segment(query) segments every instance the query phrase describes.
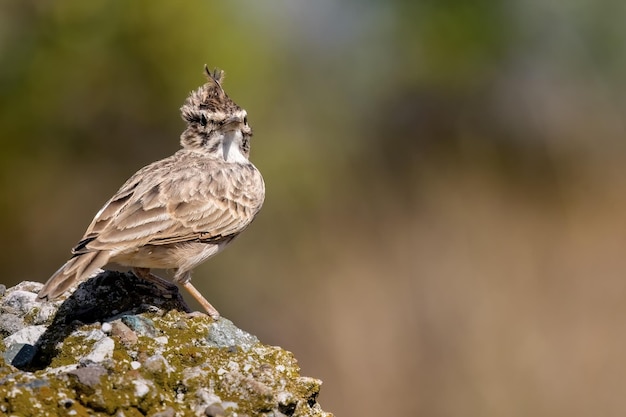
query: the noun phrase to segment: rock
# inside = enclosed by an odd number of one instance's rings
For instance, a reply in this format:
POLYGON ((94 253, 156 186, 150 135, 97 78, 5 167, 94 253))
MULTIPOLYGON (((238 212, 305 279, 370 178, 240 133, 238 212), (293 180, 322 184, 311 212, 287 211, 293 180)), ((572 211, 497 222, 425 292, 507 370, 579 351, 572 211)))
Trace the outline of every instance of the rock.
POLYGON ((37 353, 36 347, 30 344, 22 343, 16 343, 7 347, 5 352, 3 356, 5 361, 10 363, 14 366, 20 368, 24 367, 31 363, 35 357, 37 353))
MULTIPOLYGON (((112 336, 119 338, 120 342, 127 346, 132 346, 136 344, 138 340, 137 334, 130 328, 120 320, 116 320, 109 324, 111 331, 112 336)), ((103 323, 103 329, 105 326, 103 323)))
POLYGON ((125 315, 121 318, 121 322, 124 324, 139 336, 143 336, 154 337, 158 334, 155 328, 154 322, 150 319, 146 317, 142 316, 134 315, 125 315))
POLYGON ((4 314, 0 315, 0 335, 5 336, 11 335, 15 333, 24 328, 24 320, 19 316, 15 314, 9 313, 4 314))
POLYGON ((165 358, 161 355, 154 355, 149 357, 144 360, 143 364, 140 363, 146 370, 152 373, 156 373, 167 372, 168 374, 174 370, 172 368, 165 358))
POLYGON ((79 391, 84 392, 90 395, 94 393, 101 381, 101 377, 107 374, 107 370, 103 367, 98 365, 75 369, 66 373, 70 378, 75 377, 71 384, 79 391))
POLYGON ((57 311, 56 306, 50 303, 48 303, 41 306, 34 319, 32 324, 41 324, 52 321, 53 318, 57 311))
POLYGON ((103 323, 100 330, 106 334, 108 334, 112 333, 113 329, 113 325, 111 323, 107 322, 103 323))
POLYGON ((9 346, 16 343, 25 343, 34 345, 41 336, 46 330, 46 326, 42 325, 34 325, 32 326, 25 327, 8 336, 4 338, 5 345, 9 346))
POLYGON ((211 323, 207 338, 208 345, 222 348, 226 347, 237 346, 245 350, 260 342, 255 336, 249 334, 238 328, 231 322, 221 317, 218 321, 211 323))
POLYGON ((220 403, 215 403, 210 405, 205 409, 204 414, 209 417, 223 417, 227 414, 226 413, 224 409, 220 403))
POLYGON ((15 290, 8 292, 3 298, 2 303, 4 308, 9 312, 13 311, 17 313, 21 313, 23 314, 33 310, 33 308, 36 303, 36 293, 20 290, 15 289, 15 290))
POLYGON ((72 294, 51 302, 40 302, 35 297, 42 284, 24 281, 0 295, 0 333, 3 337, 0 347, 0 415, 31 415, 34 409, 38 415, 85 415, 102 416, 143 415, 170 417, 179 415, 214 416, 329 416, 317 402, 321 380, 300 376, 296 360, 291 353, 277 347, 264 345, 254 336, 238 328, 224 317, 215 321, 203 314, 190 314, 178 293, 163 295, 158 288, 129 274, 106 271, 81 284, 72 294))
POLYGON ((46 330, 46 327, 42 325, 35 325, 31 326, 25 327, 4 338, 3 342, 6 350, 2 353, 5 361, 11 363, 15 366, 22 366, 31 362, 37 351, 35 347, 36 343, 46 330))
POLYGON ((115 343, 113 339, 109 337, 104 337, 96 342, 93 346, 92 350, 85 356, 78 361, 82 364, 96 363, 100 363, 108 359, 112 358, 115 347, 115 343))
POLYGON ((154 384, 150 381, 143 379, 137 379, 139 380, 134 380, 133 383, 135 387, 135 393, 134 391, 135 396, 141 398, 147 395, 151 390, 154 386, 154 384))

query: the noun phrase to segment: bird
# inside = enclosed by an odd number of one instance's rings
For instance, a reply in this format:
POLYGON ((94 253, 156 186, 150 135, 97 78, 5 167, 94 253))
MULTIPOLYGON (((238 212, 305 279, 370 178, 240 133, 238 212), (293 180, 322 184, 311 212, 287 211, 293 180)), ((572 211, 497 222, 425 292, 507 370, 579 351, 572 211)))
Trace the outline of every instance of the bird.
POLYGON ((160 288, 173 288, 175 284, 181 284, 212 318, 217 319, 221 315, 191 283, 191 273, 195 267, 220 252, 251 224, 261 209, 265 196, 265 185, 261 172, 249 161, 252 130, 248 123, 247 112, 230 99, 222 87, 224 72, 218 69, 210 70, 205 64, 204 71, 208 82, 190 93, 180 110, 186 127, 180 138, 181 149, 169 157, 149 164, 132 175, 96 214, 81 240, 71 251, 72 257, 51 276, 38 293, 38 300, 55 300, 76 283, 84 280, 109 263, 130 267, 137 277, 153 282, 160 288), (152 273, 151 269, 174 269, 173 283, 152 273))

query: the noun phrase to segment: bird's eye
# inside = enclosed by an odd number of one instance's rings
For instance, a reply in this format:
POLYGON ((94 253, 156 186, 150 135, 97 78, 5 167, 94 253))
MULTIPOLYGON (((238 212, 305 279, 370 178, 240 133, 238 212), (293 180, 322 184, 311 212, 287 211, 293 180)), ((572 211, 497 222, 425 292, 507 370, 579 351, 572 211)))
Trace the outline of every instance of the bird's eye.
POLYGON ((202 126, 206 126, 208 122, 206 116, 203 114, 201 114, 200 122, 202 126))
POLYGON ((245 126, 246 124, 247 126, 248 122, 247 115, 246 117, 245 115, 243 121, 245 126))

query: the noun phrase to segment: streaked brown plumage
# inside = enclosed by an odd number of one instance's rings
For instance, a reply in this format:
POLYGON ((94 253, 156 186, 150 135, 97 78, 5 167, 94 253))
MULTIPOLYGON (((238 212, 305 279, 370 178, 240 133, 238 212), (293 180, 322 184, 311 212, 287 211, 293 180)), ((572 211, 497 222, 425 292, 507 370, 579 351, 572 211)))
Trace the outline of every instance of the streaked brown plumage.
POLYGON ((203 306, 212 317, 220 315, 195 289, 190 282, 191 271, 202 262, 219 252, 253 221, 263 203, 265 190, 261 174, 249 160, 249 142, 252 132, 248 125, 246 112, 238 106, 226 95, 221 86, 223 73, 217 69, 212 73, 205 68, 209 81, 190 95, 181 109, 183 119, 189 124, 181 136, 182 149, 169 157, 146 166, 132 176, 96 215, 80 242, 71 250, 74 256, 51 277, 39 293, 39 299, 55 299, 76 282, 85 279, 109 262, 132 267, 138 276, 166 286, 162 279, 149 273, 150 268, 175 269, 174 281, 183 285, 203 306))

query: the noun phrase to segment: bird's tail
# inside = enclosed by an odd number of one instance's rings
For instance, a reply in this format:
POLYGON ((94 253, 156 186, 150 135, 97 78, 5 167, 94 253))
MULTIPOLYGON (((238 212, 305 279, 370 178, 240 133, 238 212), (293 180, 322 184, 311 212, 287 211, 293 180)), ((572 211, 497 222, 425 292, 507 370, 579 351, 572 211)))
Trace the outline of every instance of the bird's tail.
POLYGON ((52 275, 38 294, 39 299, 53 300, 62 294, 76 282, 90 276, 95 270, 104 266, 109 260, 109 253, 105 251, 94 251, 76 255, 68 261, 58 270, 52 275))

